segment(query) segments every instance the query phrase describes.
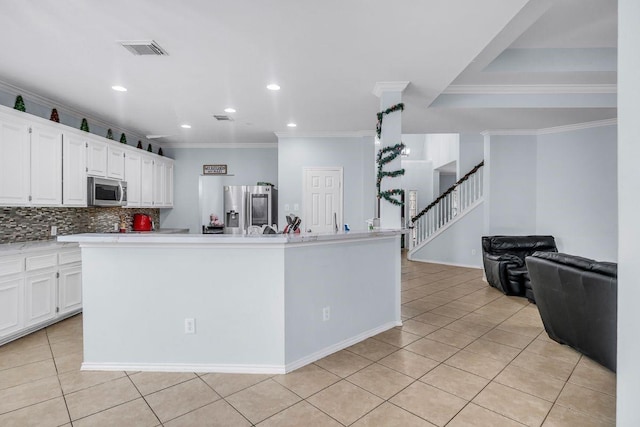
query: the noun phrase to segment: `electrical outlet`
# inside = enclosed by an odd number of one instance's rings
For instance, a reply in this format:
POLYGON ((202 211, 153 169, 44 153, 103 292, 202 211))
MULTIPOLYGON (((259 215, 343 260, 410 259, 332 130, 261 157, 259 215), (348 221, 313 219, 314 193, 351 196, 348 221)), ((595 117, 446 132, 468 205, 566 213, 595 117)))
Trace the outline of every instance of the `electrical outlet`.
POLYGON ((185 318, 184 322, 185 334, 195 334, 195 319, 193 318, 185 318))
POLYGON ((284 207, 284 211, 286 212, 290 211, 290 206, 289 204, 285 204, 284 207))
POLYGON ((476 249, 471 249, 471 255, 476 255, 476 249))
POLYGON ((50 231, 51 236, 57 236, 57 226, 51 226, 51 233, 50 231))
POLYGON ((296 203, 294 205, 294 210, 295 212, 299 211, 299 205, 300 204, 296 203))
POLYGON ((327 321, 330 320, 330 307, 328 306, 326 307, 324 307, 322 311, 322 315, 323 321, 327 321))
POLYGON ((115 231, 115 232, 119 231, 119 225, 117 222, 113 224, 113 231, 115 231))

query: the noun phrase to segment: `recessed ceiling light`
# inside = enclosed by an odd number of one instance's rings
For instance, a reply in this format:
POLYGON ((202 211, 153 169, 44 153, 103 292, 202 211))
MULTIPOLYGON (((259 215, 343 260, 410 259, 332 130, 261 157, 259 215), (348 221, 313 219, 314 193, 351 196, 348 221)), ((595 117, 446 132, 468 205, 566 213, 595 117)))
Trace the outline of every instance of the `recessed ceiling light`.
POLYGON ((182 124, 181 127, 185 129, 190 129, 191 127, 191 125, 187 124, 182 124))
POLYGON ((234 113, 237 111, 233 108, 232 108, 228 107, 230 108, 226 108, 223 110, 227 113, 234 113))
POLYGON ((288 127, 292 127, 292 128, 297 126, 297 124, 293 123, 288 123, 287 125, 288 127))
POLYGON ((276 91, 280 90, 280 86, 277 84, 274 83, 272 84, 267 85, 267 89, 274 91, 276 91))
POLYGON ((116 91, 122 92, 126 92, 127 90, 127 88, 118 85, 114 85, 113 87, 112 85, 112 89, 116 91))

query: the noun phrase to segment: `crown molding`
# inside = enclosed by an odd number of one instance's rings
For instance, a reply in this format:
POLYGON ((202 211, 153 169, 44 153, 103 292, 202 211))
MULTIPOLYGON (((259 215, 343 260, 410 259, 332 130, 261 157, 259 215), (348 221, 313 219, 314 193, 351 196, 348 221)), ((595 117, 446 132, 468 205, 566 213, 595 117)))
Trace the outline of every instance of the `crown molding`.
POLYGON ((280 139, 291 138, 354 138, 371 137, 375 137, 375 131, 371 130, 361 130, 363 131, 339 132, 308 132, 302 133, 293 131, 289 132, 274 132, 276 136, 280 139))
POLYGON ((516 129, 512 130, 505 129, 501 130, 486 130, 480 133, 484 136, 508 135, 521 136, 533 136, 560 133, 600 127, 617 125, 618 121, 617 118, 614 118, 574 124, 531 130, 516 129))
POLYGON ((608 119, 589 122, 561 126, 546 128, 538 130, 538 135, 552 134, 573 131, 592 128, 617 125, 618 121, 616 117, 613 119, 608 119))
POLYGON ((408 81, 395 81, 391 82, 376 82, 373 89, 373 94, 377 97, 381 97, 382 93, 387 92, 403 92, 406 88, 410 82, 408 81))
POLYGON ((183 143, 174 142, 170 143, 165 143, 162 148, 187 149, 207 149, 211 148, 232 149, 241 149, 264 148, 264 149, 271 148, 277 148, 279 144, 275 143, 183 143))
POLYGON ((479 95, 525 95, 548 94, 617 94, 617 84, 573 84, 557 85, 552 84, 548 85, 451 85, 441 93, 448 95, 458 94, 479 95))
POLYGON ((487 130, 480 132, 481 135, 486 136, 499 136, 503 135, 522 136, 535 136, 538 134, 538 130, 532 129, 515 129, 511 130, 507 129, 497 129, 495 130, 487 130))
MULTIPOLYGON (((58 111, 79 119, 86 118, 88 122, 96 124, 107 129, 111 128, 116 133, 118 132, 133 136, 137 140, 142 140, 146 142, 151 142, 152 140, 147 139, 145 135, 130 130, 104 121, 72 107, 67 106, 55 100, 45 97, 0 80, 0 89, 15 95, 22 95, 24 98, 46 107, 56 108, 58 111)), ((153 140, 155 144, 165 147, 165 143, 153 140)))

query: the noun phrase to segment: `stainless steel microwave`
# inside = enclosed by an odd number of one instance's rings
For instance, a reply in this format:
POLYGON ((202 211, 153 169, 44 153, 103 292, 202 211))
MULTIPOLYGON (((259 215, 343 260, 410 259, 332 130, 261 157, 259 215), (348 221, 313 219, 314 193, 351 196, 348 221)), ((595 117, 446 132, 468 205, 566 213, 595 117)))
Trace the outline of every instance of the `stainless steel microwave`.
POLYGON ((127 183, 124 181, 113 179, 109 179, 93 177, 88 177, 88 193, 87 201, 89 206, 126 206, 127 202, 127 183))

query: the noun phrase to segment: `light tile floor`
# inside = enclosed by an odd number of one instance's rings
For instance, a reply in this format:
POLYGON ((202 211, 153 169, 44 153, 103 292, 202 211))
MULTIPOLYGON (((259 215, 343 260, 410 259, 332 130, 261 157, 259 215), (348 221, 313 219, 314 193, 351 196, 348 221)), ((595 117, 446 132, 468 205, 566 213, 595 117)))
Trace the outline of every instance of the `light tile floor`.
POLYGON ((79 371, 82 355, 82 316, 79 315, 0 347, 0 426, 253 426, 450 426, 615 426, 615 374, 567 347, 552 342, 545 333, 536 307, 522 298, 506 297, 483 282, 481 270, 404 261, 402 267, 403 326, 380 334, 286 375, 258 375, 79 371))

